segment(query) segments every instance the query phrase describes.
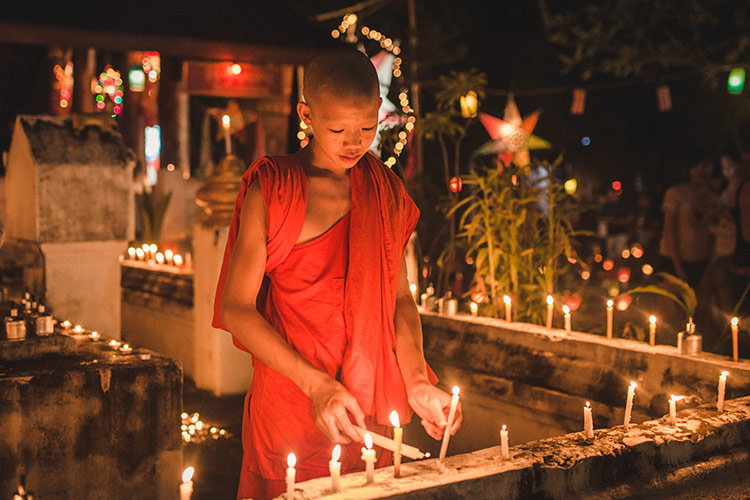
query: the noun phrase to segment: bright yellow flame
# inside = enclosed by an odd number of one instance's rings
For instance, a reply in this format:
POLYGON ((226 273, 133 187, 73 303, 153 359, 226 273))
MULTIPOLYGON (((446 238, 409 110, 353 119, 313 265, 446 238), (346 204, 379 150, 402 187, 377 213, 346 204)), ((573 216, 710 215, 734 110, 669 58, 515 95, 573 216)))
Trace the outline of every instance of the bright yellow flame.
POLYGON ((570 312, 570 310, 568 306, 567 305, 563 305, 562 308, 564 314, 569 314, 570 312))
POLYGON ((144 243, 141 248, 142 248, 144 252, 149 251, 149 245, 144 243))
POLYGON ((507 428, 508 427, 504 424, 502 427, 502 429, 504 432, 507 428))
POLYGON ((733 317, 731 321, 731 325, 734 326, 738 326, 738 319, 737 317, 733 317))
POLYGON ((460 391, 459 387, 458 386, 454 386, 452 390, 454 396, 458 396, 460 391))
POLYGON ((637 386, 637 383, 635 381, 631 381, 630 386, 634 388, 638 387, 637 386))
POLYGON ((364 439, 366 448, 368 449, 372 449, 373 443, 371 435, 368 433, 366 433, 364 439))
POLYGON ((587 401, 585 406, 588 408, 590 407, 590 403, 591 402, 587 401))
POLYGON ((338 461, 341 455, 341 446, 337 444, 334 448, 332 452, 332 461, 334 462, 338 461))
POLYGON ((470 305, 470 310, 473 312, 477 312, 478 310, 478 304, 475 302, 471 302, 470 305))
POLYGON ((168 250, 165 250, 164 254, 167 259, 172 259, 174 254, 173 253, 171 250, 167 249, 168 250))
POLYGON ((722 376, 726 376, 730 373, 727 371, 723 371, 721 372, 722 376))
POLYGON ((174 257, 174 264, 178 266, 182 264, 183 259, 182 259, 181 255, 177 254, 174 257))
POLYGON ((413 293, 417 291, 417 285, 415 284, 410 284, 410 291, 413 293))
POLYGON ((156 262, 160 264, 163 264, 165 260, 164 255, 160 252, 159 251, 156 255, 156 262))
POLYGON ((149 251, 152 253, 156 253, 157 249, 157 245, 156 244, 153 244, 149 245, 149 251))
POLYGON ((649 322, 651 325, 655 325, 656 323, 656 317, 653 315, 652 314, 649 318, 649 322))
POLYGON ((554 302, 554 300, 552 296, 550 295, 548 295, 546 300, 548 305, 552 305, 554 302))
POLYGON ((390 421, 393 427, 400 427, 400 422, 398 414, 395 410, 390 413, 390 421))
POLYGON ((185 483, 190 482, 194 474, 194 467, 190 466, 185 469, 182 474, 182 482, 185 483))
POLYGON ((681 396, 671 395, 670 398, 673 401, 679 401, 685 398, 685 396, 681 396))
POLYGON ((503 299, 505 304, 511 304, 511 298, 507 295, 505 295, 503 299))
POLYGON ((292 468, 295 467, 296 463, 296 457, 294 453, 289 453, 287 460, 288 467, 292 468))
POLYGON ((226 114, 222 116, 222 123, 225 128, 229 128, 231 123, 231 119, 230 119, 229 115, 226 114))
POLYGON ((130 256, 134 256, 136 253, 136 249, 133 247, 129 247, 128 249, 128 253, 130 256))
POLYGON ((614 302, 612 301, 614 300, 608 300, 607 303, 607 307, 613 307, 614 302))

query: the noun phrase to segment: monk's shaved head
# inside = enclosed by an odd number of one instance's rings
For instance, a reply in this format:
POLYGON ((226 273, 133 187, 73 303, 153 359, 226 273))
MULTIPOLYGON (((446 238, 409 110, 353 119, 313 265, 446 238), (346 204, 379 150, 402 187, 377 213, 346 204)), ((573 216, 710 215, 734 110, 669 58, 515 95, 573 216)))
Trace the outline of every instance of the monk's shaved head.
POLYGON ((313 57, 305 67, 303 83, 303 93, 307 104, 314 103, 322 93, 342 98, 379 98, 379 83, 376 69, 368 57, 360 51, 353 49, 340 48, 327 50, 313 57))

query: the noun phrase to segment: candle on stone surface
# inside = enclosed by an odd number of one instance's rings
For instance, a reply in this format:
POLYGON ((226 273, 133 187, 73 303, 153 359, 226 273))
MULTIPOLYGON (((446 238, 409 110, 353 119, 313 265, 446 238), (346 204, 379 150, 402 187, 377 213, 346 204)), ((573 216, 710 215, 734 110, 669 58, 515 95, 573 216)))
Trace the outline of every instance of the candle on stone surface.
POLYGON ((222 123, 223 131, 225 146, 225 154, 227 155, 231 154, 231 142, 230 131, 231 121, 230 116, 226 114, 222 116, 222 123))
POLYGON ((158 264, 164 264, 165 260, 165 259, 164 255, 161 252, 157 252, 155 258, 155 259, 158 264))
POLYGON ((194 467, 191 466, 186 468, 183 472, 182 477, 182 482, 180 485, 180 500, 190 500, 193 490, 193 483, 192 479, 194 472, 194 467))
POLYGON ((418 294, 417 285, 415 284, 410 284, 410 291, 414 301, 416 305, 417 302, 418 294))
POLYGON ((733 317, 731 321, 731 329, 733 352, 733 361, 738 362, 738 317, 733 317))
POLYGON ((136 260, 141 261, 143 261, 145 258, 145 253, 143 249, 141 248, 139 248, 135 250, 136 256, 136 260))
POLYGON ((155 260, 156 254, 158 249, 157 245, 153 243, 149 245, 149 261, 151 261, 155 260))
POLYGON ((671 395, 669 401, 669 421, 670 425, 676 425, 676 402, 684 398, 680 396, 671 395))
POLYGON ((627 399, 625 412, 624 423, 624 428, 626 431, 629 430, 631 416, 635 389, 638 385, 632 380, 628 389, 627 399))
POLYGON ((501 442, 501 457, 504 459, 510 459, 509 450, 509 446, 507 426, 503 425, 500 432, 501 442))
POLYGON ((375 454, 375 450, 372 449, 373 443, 372 438, 369 433, 366 433, 364 439, 365 443, 365 447, 362 448, 362 460, 364 460, 366 464, 366 483, 374 483, 374 465, 376 457, 375 454))
POLYGON ((717 408, 719 412, 723 411, 724 402, 727 376, 730 373, 724 370, 719 377, 717 408))
POLYGON ((613 333, 613 317, 614 303, 611 299, 607 301, 607 320, 606 339, 612 339, 613 333))
POLYGON ((173 258, 174 254, 171 249, 167 249, 166 251, 165 249, 164 255, 166 262, 167 265, 172 265, 173 263, 173 258))
POLYGON ((135 259, 136 254, 136 250, 134 247, 129 247, 128 250, 129 261, 135 259))
POLYGON ((182 265, 183 261, 182 256, 179 254, 175 254, 174 257, 174 265, 178 267, 179 267, 182 265))
POLYGON ((587 401, 584 407, 584 436, 588 439, 594 439, 594 431, 593 422, 592 409, 589 402, 587 401))
POLYGON ((656 323, 656 317, 652 314, 649 318, 649 345, 651 346, 655 346, 656 323))
POLYGON ((143 250, 144 254, 144 260, 148 260, 150 257, 150 253, 149 255, 150 249, 149 245, 144 243, 141 248, 143 250))
POLYGON ((562 308, 564 315, 564 325, 566 333, 571 331, 571 315, 570 311, 569 306, 565 305, 564 304, 562 308))
POLYGON ((75 335, 80 335, 84 333, 84 330, 82 326, 80 325, 75 325, 73 329, 75 335))
POLYGON ((439 460, 441 463, 445 458, 450 437, 450 434, 459 399, 459 390, 458 386, 454 386, 452 391, 453 393, 449 413, 440 451, 439 460))
POLYGON ((477 303, 472 301, 470 304, 470 307, 471 315, 475 317, 478 316, 478 305, 477 303))
POLYGON ((66 320, 61 323, 61 327, 66 330, 71 328, 71 322, 67 320, 66 320))
POLYGON ((90 335, 92 341, 97 341, 101 339, 99 332, 98 334, 98 331, 92 331, 90 335))
POLYGON ((428 297, 427 293, 422 293, 420 296, 420 305, 423 307, 427 306, 426 305, 427 297, 428 297))
POLYGON ((287 500, 293 500, 294 496, 295 482, 295 473, 296 457, 294 453, 290 453, 287 458, 286 481, 287 490, 286 497, 287 500))
POLYGON ((394 428, 393 431, 393 438, 395 442, 395 449, 393 453, 394 477, 400 477, 401 455, 401 447, 403 439, 403 430, 400 426, 400 422, 398 414, 396 411, 392 411, 390 415, 390 421, 394 428))
POLYGON ((546 300, 547 302, 547 314, 546 327, 551 329, 552 325, 553 315, 554 301, 553 297, 550 295, 548 295, 546 300))
POLYGON ((512 315, 511 304, 512 304, 510 296, 506 295, 505 295, 503 299, 504 300, 505 308, 505 319, 508 323, 512 321, 512 315))
POLYGON ((125 343, 120 348, 120 352, 123 354, 128 354, 132 353, 133 349, 129 344, 125 343))
POLYGON ((341 453, 341 446, 337 444, 334 448, 332 452, 332 457, 329 463, 329 468, 331 479, 331 488, 333 492, 337 492, 341 490, 340 483, 340 478, 341 464, 339 460, 341 453))

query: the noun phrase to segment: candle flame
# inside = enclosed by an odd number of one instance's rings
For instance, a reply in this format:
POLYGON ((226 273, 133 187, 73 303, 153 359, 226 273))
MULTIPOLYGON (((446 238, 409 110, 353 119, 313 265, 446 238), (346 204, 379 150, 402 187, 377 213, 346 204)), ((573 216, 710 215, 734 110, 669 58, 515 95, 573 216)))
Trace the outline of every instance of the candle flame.
POLYGON ((136 248, 136 254, 138 258, 143 258, 145 254, 144 250, 142 248, 138 248, 137 250, 136 248))
POLYGON ((395 427, 400 427, 400 422, 398 414, 395 410, 390 413, 390 420, 391 424, 395 427))
POLYGON ((722 376, 726 376, 730 373, 727 371, 722 371, 721 374, 722 376))
POLYGON ((145 252, 149 251, 149 247, 150 248, 148 244, 144 243, 141 248, 142 248, 144 252, 145 252))
POLYGON ((502 430, 505 431, 506 431, 507 427, 505 424, 503 425, 502 426, 502 430))
POLYGON ((452 390, 453 394, 458 397, 460 390, 458 386, 454 386, 452 390))
POLYGON ((128 249, 128 253, 130 256, 134 256, 136 253, 136 249, 133 247, 129 247, 128 249))
POLYGON ((174 254, 174 264, 178 266, 181 265, 183 260, 180 254, 176 254, 175 256, 174 254))
POLYGON ((733 317, 731 321, 731 325, 734 326, 738 326, 738 317, 733 317))
POLYGON ((607 307, 613 307, 614 303, 611 299, 607 301, 607 307))
POLYGON ((471 302, 470 305, 470 309, 472 312, 476 312, 478 309, 478 304, 475 302, 471 302))
POLYGON ((635 381, 631 381, 630 384, 631 387, 635 388, 637 387, 637 383, 635 381))
POLYGON ((681 396, 671 395, 670 398, 672 401, 676 402, 681 400, 685 398, 685 396, 681 396))
POLYGON ((164 254, 167 259, 171 259, 172 258, 174 254, 173 254, 172 250, 166 249, 168 250, 165 250, 164 254))
POLYGON ((366 448, 369 450, 370 449, 372 449, 373 443, 371 435, 368 433, 366 433, 364 439, 366 448))
POLYGON ((99 336, 99 335, 98 331, 92 331, 91 333, 91 337, 98 338, 99 336))
POLYGON ((185 483, 190 482, 194 474, 194 467, 190 466, 185 469, 182 474, 182 482, 185 483))
POLYGON ((591 402, 587 401, 585 406, 588 408, 590 408, 590 403, 591 402))
POLYGON ((152 253, 156 253, 157 249, 157 245, 156 244, 153 244, 149 245, 149 251, 152 253))
POLYGON ((546 300, 548 305, 552 305, 554 302, 554 300, 552 296, 550 295, 548 295, 546 300))
POLYGON ((570 310, 568 306, 567 305, 563 305, 562 309, 565 315, 570 313, 570 310))
POLYGON ((222 123, 224 127, 229 128, 231 120, 230 119, 229 115, 226 114, 222 116, 222 123))
POLYGON ((507 295, 505 295, 503 299, 505 304, 511 304, 511 298, 507 295))
POLYGON ((163 264, 165 259, 163 254, 161 252, 157 252, 156 255, 156 259, 157 263, 162 264, 163 264))
POLYGON ((296 457, 294 453, 289 453, 287 460, 288 467, 292 468, 295 467, 296 463, 296 457))
POLYGON ((337 444, 334 448, 332 452, 332 461, 336 463, 339 459, 341 455, 341 446, 337 444))
POLYGON ((649 318, 649 323, 653 325, 655 325, 656 321, 656 317, 653 315, 652 314, 649 318))
POLYGON ((415 284, 410 284, 410 291, 413 293, 417 291, 417 285, 415 284))

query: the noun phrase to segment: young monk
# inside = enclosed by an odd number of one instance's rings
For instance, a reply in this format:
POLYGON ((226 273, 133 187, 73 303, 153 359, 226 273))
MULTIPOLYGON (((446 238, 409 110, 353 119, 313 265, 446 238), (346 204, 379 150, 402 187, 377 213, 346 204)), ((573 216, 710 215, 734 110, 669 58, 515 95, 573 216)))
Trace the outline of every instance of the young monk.
MULTIPOLYGON (((419 213, 397 176, 368 151, 376 133, 380 100, 377 73, 369 58, 356 50, 339 50, 325 52, 313 58, 304 69, 304 101, 297 105, 298 115, 314 135, 307 147, 293 155, 260 158, 247 170, 237 199, 216 296, 214 325, 231 332, 237 346, 253 353, 254 373, 243 420, 243 459, 238 498, 268 499, 283 492, 287 453, 296 453, 298 481, 327 475, 333 444, 343 444, 342 472, 362 469, 361 438, 354 424, 385 435, 390 412, 396 410, 404 423, 415 410, 430 437, 441 439, 451 397, 434 386, 435 378, 424 360, 420 319, 409 288, 403 254, 419 213)), ((379 465, 388 465, 391 454, 381 450, 379 465)), ((460 410, 450 432, 454 433, 462 423, 460 410)))

